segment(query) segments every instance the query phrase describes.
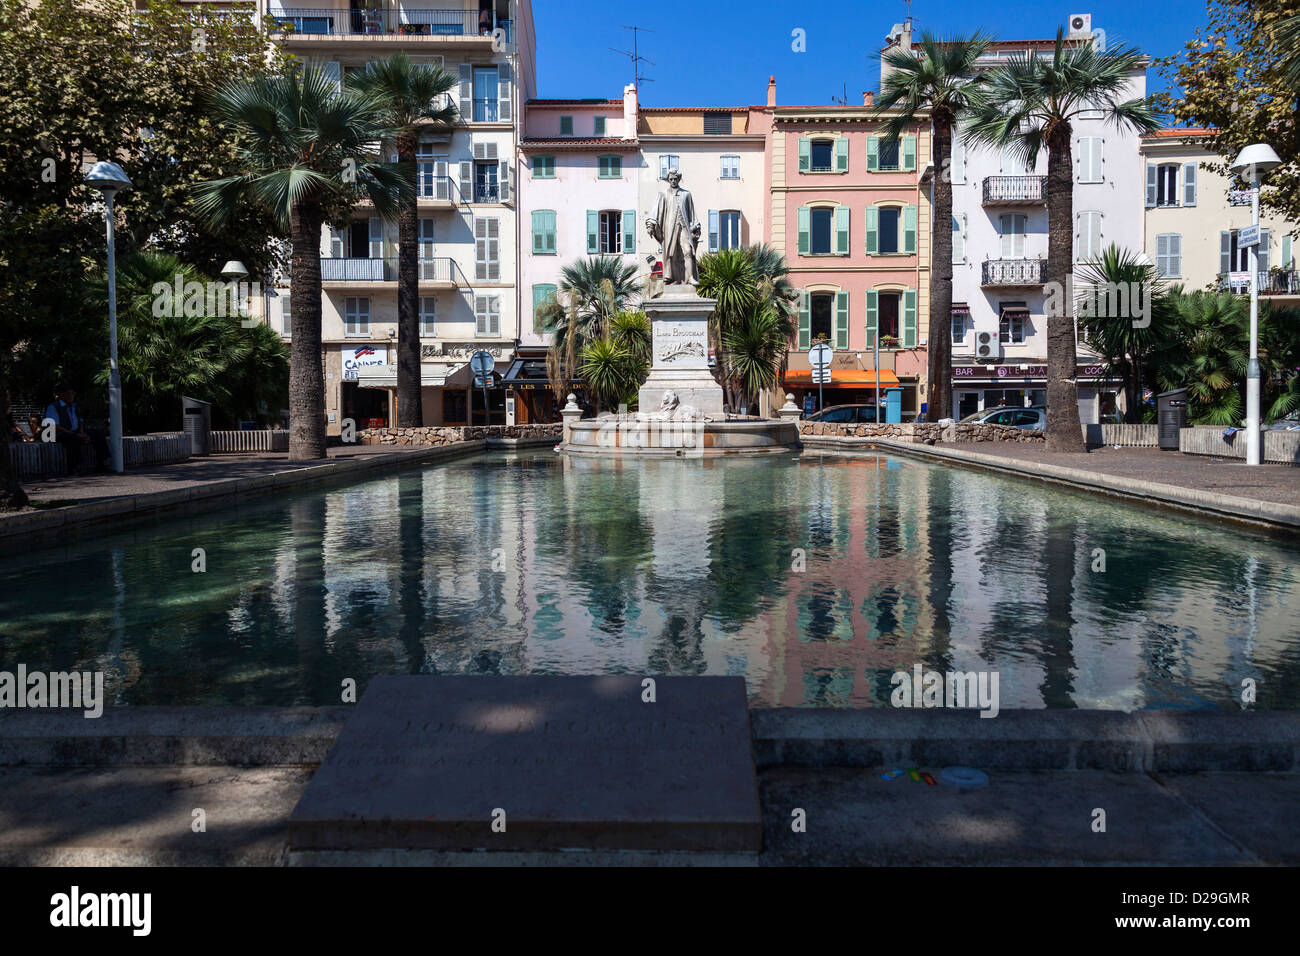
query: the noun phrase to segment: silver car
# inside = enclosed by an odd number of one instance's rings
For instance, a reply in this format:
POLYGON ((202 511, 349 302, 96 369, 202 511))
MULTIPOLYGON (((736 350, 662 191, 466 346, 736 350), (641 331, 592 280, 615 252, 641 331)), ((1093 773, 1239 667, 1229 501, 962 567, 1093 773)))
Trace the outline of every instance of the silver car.
POLYGON ((1044 430, 1046 420, 1045 409, 1041 407, 1023 407, 999 406, 981 411, 962 419, 960 423, 974 423, 1004 425, 1029 430, 1044 430))

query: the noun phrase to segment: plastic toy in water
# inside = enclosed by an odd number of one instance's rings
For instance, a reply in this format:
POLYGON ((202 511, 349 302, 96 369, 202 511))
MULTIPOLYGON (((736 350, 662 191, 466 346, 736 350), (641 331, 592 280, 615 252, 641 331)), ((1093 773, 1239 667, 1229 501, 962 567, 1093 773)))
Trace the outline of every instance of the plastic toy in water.
POLYGON ((939 773, 940 782, 962 791, 967 791, 980 789, 988 785, 989 779, 987 774, 976 769, 958 766, 943 768, 939 773))

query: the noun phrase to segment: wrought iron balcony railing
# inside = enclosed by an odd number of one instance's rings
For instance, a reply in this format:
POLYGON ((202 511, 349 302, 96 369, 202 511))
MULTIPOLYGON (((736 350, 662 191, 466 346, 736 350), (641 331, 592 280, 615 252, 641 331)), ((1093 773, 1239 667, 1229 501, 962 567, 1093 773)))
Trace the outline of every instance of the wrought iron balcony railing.
MULTIPOLYGON (((1300 295, 1300 274, 1295 270, 1279 270, 1257 272, 1258 290, 1260 295, 1300 295)), ((1248 295, 1250 291, 1249 272, 1240 272, 1221 277, 1219 283, 1221 289, 1238 294, 1248 295)))
POLYGON ((982 265, 982 285, 996 287, 1030 287, 1043 285, 1046 281, 1046 272, 1047 262, 1043 259, 1001 259, 984 261, 982 265))
MULTIPOLYGON (((398 275, 397 257, 375 258, 341 258, 321 257, 321 277, 323 282, 396 282, 398 275)), ((418 258, 419 280, 423 282, 450 282, 460 286, 468 287, 470 283, 454 259, 447 257, 418 258)))
POLYGON ((983 180, 983 204, 1033 204, 1045 202, 1045 176, 989 176, 983 180))
POLYGON ((268 21, 273 29, 277 26, 300 35, 344 35, 481 36, 490 37, 500 30, 505 43, 513 43, 512 21, 503 19, 494 19, 490 13, 463 9, 403 8, 395 10, 285 7, 269 10, 268 21))

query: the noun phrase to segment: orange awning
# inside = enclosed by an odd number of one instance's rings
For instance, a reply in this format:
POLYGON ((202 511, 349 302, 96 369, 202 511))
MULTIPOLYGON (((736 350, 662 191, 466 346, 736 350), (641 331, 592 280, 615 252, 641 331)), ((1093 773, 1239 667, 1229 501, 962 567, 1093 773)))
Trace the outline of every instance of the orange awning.
MULTIPOLYGON (((828 387, 875 388, 877 381, 877 374, 875 370, 850 369, 832 369, 830 382, 824 385, 828 387)), ((787 370, 784 380, 785 385, 800 386, 813 386, 812 370, 787 370)), ((879 384, 882 389, 900 387, 900 382, 894 371, 881 369, 879 373, 879 384)))

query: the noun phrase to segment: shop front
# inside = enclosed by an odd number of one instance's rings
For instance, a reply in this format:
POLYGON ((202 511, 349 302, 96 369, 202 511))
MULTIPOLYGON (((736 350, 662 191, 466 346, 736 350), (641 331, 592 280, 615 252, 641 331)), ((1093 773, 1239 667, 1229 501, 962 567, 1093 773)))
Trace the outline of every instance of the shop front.
MULTIPOLYGON (((788 366, 783 382, 784 391, 794 396, 795 404, 807 415, 833 405, 854 404, 875 404, 878 393, 884 401, 884 393, 890 389, 907 388, 893 369, 881 368, 878 373, 872 364, 873 353, 835 352, 831 362, 831 380, 819 386, 814 381, 807 354, 802 352, 790 352, 788 359, 788 366)), ((911 384, 913 394, 911 407, 915 408, 915 384, 911 384)), ((904 409, 909 406, 904 395, 904 409)))
MULTIPOLYGON (((1047 365, 1003 364, 994 366, 976 365, 953 365, 953 416, 959 420, 979 412, 1001 406, 1024 407, 1045 407, 1047 399, 1047 365)), ((1104 365, 1078 365, 1076 376, 1080 417, 1083 423, 1095 423, 1123 413, 1122 383, 1119 379, 1106 377, 1104 365)))
MULTIPOLYGON (((562 404, 552 387, 548 376, 546 360, 548 349, 519 347, 505 374, 502 382, 506 395, 507 406, 513 406, 514 424, 537 424, 558 422, 562 420, 560 412, 562 404)), ((581 400, 583 396, 582 383, 572 383, 570 388, 581 400)))

